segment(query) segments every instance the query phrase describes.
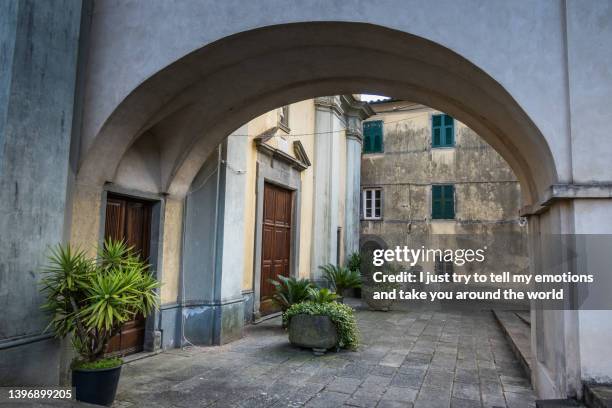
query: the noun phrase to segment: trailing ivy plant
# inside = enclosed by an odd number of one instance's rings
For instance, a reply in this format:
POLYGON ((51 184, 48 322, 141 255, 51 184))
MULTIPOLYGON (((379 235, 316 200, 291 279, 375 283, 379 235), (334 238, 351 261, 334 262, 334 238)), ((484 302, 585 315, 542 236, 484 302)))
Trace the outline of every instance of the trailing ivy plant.
MULTIPOLYGON (((87 257, 83 251, 75 251, 69 246, 59 245, 52 250, 42 281, 42 291, 46 297, 46 302, 42 307, 53 316, 49 325, 57 337, 71 336, 73 345, 80 356, 81 363, 92 363, 102 360, 109 341, 120 329, 123 324, 139 315, 148 316, 158 305, 158 296, 156 290, 160 285, 153 276, 149 265, 141 260, 137 254, 123 242, 110 240, 105 242, 97 257, 87 257)), ((75 367, 82 365, 77 363, 75 367)))
POLYGON ((310 301, 305 302, 292 305, 287 311, 283 313, 283 322, 287 328, 292 317, 300 314, 322 316, 328 316, 334 324, 338 333, 338 342, 337 346, 341 348, 352 349, 357 349, 359 342, 359 333, 353 309, 346 305, 335 302, 317 303, 310 301))

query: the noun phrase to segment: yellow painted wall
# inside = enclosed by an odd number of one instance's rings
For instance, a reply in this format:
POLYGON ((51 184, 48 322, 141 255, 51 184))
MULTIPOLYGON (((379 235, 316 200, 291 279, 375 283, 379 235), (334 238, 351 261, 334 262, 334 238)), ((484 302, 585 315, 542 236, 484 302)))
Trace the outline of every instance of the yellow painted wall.
MULTIPOLYGON (((253 290, 256 211, 256 178, 257 150, 253 141, 255 137, 278 125, 279 110, 275 109, 252 120, 246 126, 249 137, 248 152, 246 166, 245 189, 246 193, 245 206, 245 232, 244 267, 242 286, 243 291, 253 290)), ((279 138, 283 138, 288 142, 289 148, 287 153, 295 157, 292 145, 293 141, 300 140, 312 161, 314 154, 314 139, 315 119, 314 100, 310 99, 292 104, 289 109, 289 134, 279 129, 276 133, 277 137, 270 139, 267 143, 275 148, 279 146, 279 138)), ((299 249, 299 276, 304 277, 310 276, 310 258, 312 230, 312 209, 314 176, 312 166, 301 173, 301 199, 299 249)))
POLYGON ((176 302, 178 297, 180 272, 182 239, 183 211, 183 200, 168 199, 165 204, 163 240, 163 264, 162 268, 163 272, 162 276, 161 299, 161 304, 167 304, 176 302))

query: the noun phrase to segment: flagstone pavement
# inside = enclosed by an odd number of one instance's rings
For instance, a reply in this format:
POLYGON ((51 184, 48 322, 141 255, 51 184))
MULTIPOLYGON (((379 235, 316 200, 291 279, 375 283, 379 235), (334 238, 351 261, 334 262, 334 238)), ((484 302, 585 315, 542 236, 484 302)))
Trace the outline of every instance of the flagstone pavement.
POLYGON ((148 407, 275 407, 367 407, 388 408, 403 407, 450 408, 491 407, 518 408, 535 407, 534 394, 500 329, 489 311, 476 312, 420 311, 375 312, 358 308, 356 314, 361 332, 361 345, 357 351, 330 352, 319 358, 309 351, 291 347, 278 317, 247 328, 243 339, 221 347, 195 347, 172 350, 127 364, 123 368, 115 408, 148 407))

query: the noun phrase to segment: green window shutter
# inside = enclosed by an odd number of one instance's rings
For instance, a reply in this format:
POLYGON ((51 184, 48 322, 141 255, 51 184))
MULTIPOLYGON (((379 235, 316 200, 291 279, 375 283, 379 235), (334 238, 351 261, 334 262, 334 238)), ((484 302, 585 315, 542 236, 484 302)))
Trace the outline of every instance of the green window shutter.
POLYGON ((442 115, 433 115, 432 118, 432 147, 440 147, 441 145, 442 122, 442 115))
POLYGON ((442 194, 442 186, 436 185, 432 185, 432 219, 439 219, 443 218, 443 210, 442 205, 443 207, 442 194))
POLYGON ((454 200, 454 185, 444 185, 443 188, 443 199, 444 215, 443 213, 445 219, 455 219, 454 200))
POLYGON ((371 137, 365 133, 365 127, 364 125, 364 129, 363 148, 363 152, 366 153, 370 152, 371 150, 371 137))
POLYGON ((432 219, 455 219, 454 200, 454 185, 432 185, 432 219))
POLYGON ((364 149, 363 148, 364 153, 376 153, 383 152, 383 121, 369 121, 363 123, 364 149))
POLYGON ((454 144, 454 120, 451 116, 447 115, 444 115, 444 124, 445 138, 444 142, 445 146, 453 146, 454 144))
POLYGON ((437 114, 432 116, 432 147, 447 147, 454 146, 454 120, 451 116, 444 114, 437 114))

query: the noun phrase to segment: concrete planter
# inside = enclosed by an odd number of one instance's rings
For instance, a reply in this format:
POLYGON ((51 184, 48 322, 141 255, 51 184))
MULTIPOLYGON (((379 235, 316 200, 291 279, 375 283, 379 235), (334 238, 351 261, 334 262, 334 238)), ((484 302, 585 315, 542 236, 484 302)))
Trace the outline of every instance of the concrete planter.
POLYGON ((289 326, 289 340, 291 344, 301 347, 312 349, 315 355, 322 355, 329 349, 337 346, 338 340, 338 334, 335 326, 328 316, 320 316, 300 314, 292 317, 289 326))
POLYGON ((392 304, 393 304, 393 300, 387 299, 380 300, 376 300, 372 298, 375 291, 379 291, 384 290, 383 288, 367 287, 362 288, 362 298, 372 310, 381 311, 389 311, 392 304))

